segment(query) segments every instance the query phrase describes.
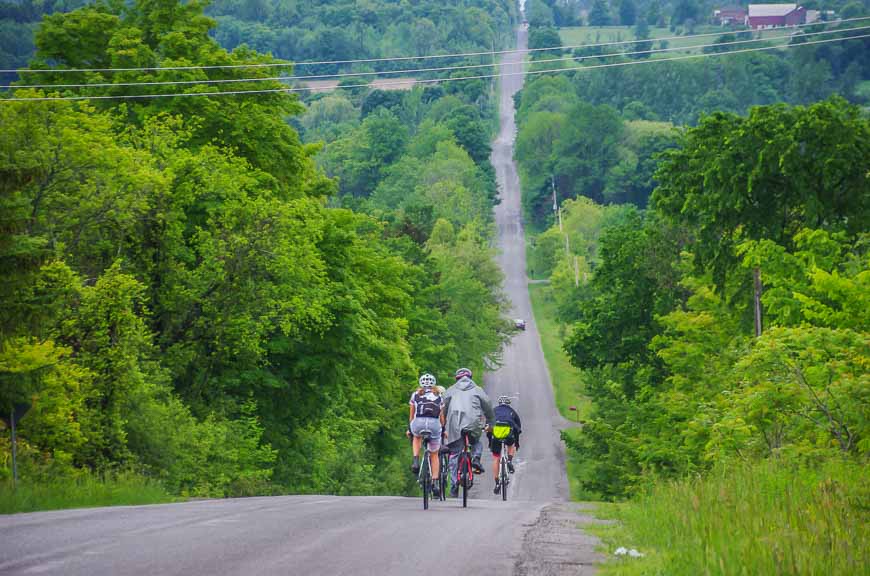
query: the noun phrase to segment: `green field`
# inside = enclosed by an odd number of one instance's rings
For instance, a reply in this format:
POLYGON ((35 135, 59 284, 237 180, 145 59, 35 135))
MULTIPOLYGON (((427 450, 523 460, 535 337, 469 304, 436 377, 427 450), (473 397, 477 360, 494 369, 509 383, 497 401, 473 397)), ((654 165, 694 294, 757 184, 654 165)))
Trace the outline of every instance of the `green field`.
MULTIPOLYGON (((692 34, 713 34, 705 37, 695 38, 673 32, 668 28, 650 28, 650 37, 654 41, 653 49, 661 48, 661 41, 666 38, 667 48, 685 48, 685 50, 676 50, 653 54, 653 57, 663 58, 676 53, 689 53, 698 52, 699 48, 688 49, 693 46, 701 46, 711 44, 721 35, 734 32, 717 26, 697 26, 692 34)), ((633 27, 616 26, 606 27, 574 27, 560 28, 559 33, 564 46, 575 46, 614 42, 627 42, 636 40, 633 27)), ((787 36, 787 32, 773 30, 755 33, 755 38, 773 38, 787 36)), ((625 51, 631 51, 630 45, 626 45, 625 51)), ((752 43, 745 46, 758 46, 752 43)), ((736 48, 740 49, 739 43, 736 48)))

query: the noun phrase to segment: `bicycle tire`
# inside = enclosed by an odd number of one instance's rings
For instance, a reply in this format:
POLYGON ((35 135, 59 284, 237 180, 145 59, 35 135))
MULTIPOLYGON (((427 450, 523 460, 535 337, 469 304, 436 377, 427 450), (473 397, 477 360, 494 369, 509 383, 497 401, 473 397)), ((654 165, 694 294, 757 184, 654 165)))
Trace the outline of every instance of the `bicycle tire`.
POLYGON ((500 463, 501 489, 502 500, 505 501, 507 500, 507 494, 508 476, 506 462, 503 458, 500 463))
POLYGON ((471 467, 471 460, 467 453, 463 453, 459 464, 460 466, 459 478, 461 491, 462 491, 462 504, 463 508, 467 508, 468 500, 468 494, 470 487, 470 475, 473 474, 471 467))
POLYGON ((423 455, 423 460, 422 464, 423 468, 421 471, 423 475, 422 481, 420 483, 423 487, 423 510, 429 510, 429 498, 432 494, 432 465, 429 461, 429 452, 427 449, 423 455))

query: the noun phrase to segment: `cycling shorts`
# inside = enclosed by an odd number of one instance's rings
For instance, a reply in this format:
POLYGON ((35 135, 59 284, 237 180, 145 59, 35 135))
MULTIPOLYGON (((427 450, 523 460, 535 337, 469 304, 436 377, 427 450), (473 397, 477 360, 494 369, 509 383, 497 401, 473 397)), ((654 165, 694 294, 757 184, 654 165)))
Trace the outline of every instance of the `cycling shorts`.
POLYGON ((431 435, 429 442, 428 450, 434 452, 439 451, 441 444, 442 427, 439 419, 430 417, 415 417, 410 424, 410 429, 413 436, 419 437, 423 431, 429 431, 431 435))
POLYGON ((518 436, 515 430, 512 430, 508 436, 502 440, 497 439, 490 435, 490 449, 493 456, 500 457, 501 453, 502 445, 513 446, 518 443, 518 436))

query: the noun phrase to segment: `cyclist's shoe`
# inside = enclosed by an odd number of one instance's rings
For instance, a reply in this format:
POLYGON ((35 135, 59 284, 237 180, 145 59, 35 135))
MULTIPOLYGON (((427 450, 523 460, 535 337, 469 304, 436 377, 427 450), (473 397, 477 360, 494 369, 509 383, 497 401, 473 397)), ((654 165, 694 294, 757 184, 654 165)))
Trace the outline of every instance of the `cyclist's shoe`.
POLYGON ((499 494, 501 489, 501 485, 499 479, 496 479, 495 482, 495 486, 493 492, 495 494, 499 494))
POLYGON ((452 485, 450 488, 450 497, 454 498, 458 498, 459 494, 459 486, 457 485, 452 485))
POLYGON ((507 461, 507 466, 509 473, 513 474, 515 472, 515 468, 513 464, 512 459, 509 458, 507 461))
POLYGON ((472 469, 475 474, 483 474, 485 471, 481 464, 480 458, 475 456, 472 460, 472 469))
POLYGON ((436 484, 434 484, 432 488, 432 495, 434 499, 440 499, 441 492, 440 491, 440 487, 436 484))
POLYGON ((411 470, 413 474, 418 474, 420 470, 420 466, 419 457, 414 456, 411 466, 411 470))

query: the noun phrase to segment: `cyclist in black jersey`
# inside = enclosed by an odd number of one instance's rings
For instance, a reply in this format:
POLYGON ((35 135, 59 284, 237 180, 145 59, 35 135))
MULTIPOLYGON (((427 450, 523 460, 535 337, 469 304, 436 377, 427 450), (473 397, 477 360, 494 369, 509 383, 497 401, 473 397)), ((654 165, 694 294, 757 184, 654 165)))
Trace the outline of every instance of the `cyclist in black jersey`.
MULTIPOLYGON (((426 373, 420 377, 419 382, 420 386, 412 395, 409 402, 409 432, 413 437, 413 461, 411 467, 412 473, 417 474, 420 469, 419 455, 422 447, 421 434, 425 431, 429 431, 429 441, 430 469, 433 477, 438 478, 440 469, 439 455, 444 419, 442 411, 443 400, 434 375, 426 373)), ((436 484, 433 488, 433 494, 436 498, 440 498, 440 487, 436 484)))

